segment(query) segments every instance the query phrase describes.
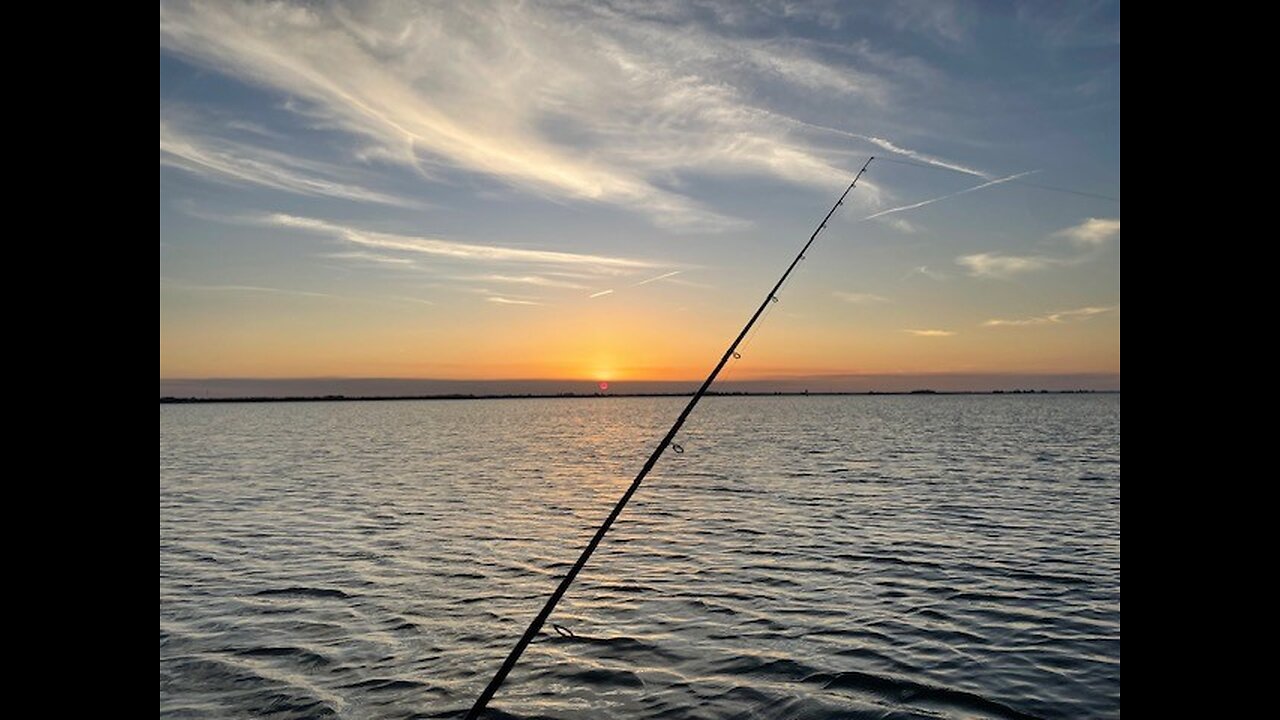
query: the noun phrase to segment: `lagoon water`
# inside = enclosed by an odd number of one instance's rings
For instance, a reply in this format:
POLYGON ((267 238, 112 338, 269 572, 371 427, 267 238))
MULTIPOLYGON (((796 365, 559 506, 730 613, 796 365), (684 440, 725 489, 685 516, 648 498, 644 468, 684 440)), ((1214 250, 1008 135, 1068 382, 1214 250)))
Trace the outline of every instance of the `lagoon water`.
MULTIPOLYGON (((1007 395, 993 396, 723 397, 705 399, 678 440, 687 452, 662 459, 551 619, 577 637, 547 633, 530 647, 492 705, 494 717, 594 718, 1106 718, 1120 715, 1120 395, 1007 395)), ((160 715, 168 718, 454 717, 469 706, 682 406, 684 397, 186 405, 160 407, 160 715)))

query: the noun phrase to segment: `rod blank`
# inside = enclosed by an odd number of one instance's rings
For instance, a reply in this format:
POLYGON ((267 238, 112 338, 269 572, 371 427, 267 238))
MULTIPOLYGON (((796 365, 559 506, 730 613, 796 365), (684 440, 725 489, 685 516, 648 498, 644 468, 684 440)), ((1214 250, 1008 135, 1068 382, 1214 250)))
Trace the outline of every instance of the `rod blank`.
POLYGON ((477 720, 528 646, 536 636, 626 505, 667 448, 673 444, 673 440, 687 419, 728 361, 737 354, 738 347, 769 304, 777 301, 776 294, 809 248, 875 158, 871 156, 821 222, 720 359, 703 383, 687 404, 605 520, 533 620, 466 716, 466 720, 477 720))

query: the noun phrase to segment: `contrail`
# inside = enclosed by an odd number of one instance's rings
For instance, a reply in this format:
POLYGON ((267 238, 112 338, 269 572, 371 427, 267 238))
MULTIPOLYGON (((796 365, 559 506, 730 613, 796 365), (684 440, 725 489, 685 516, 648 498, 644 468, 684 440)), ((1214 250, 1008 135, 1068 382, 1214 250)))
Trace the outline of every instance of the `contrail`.
POLYGON ((1032 170, 996 179, 965 189, 952 193, 911 204, 884 210, 867 216, 862 220, 868 220, 896 213, 918 208, 985 188, 1015 180, 1040 171, 1032 170))
POLYGON ((946 169, 987 179, 991 178, 989 174, 912 150, 898 146, 886 139, 870 136, 866 136, 849 133, 872 143, 890 152, 908 157, 927 164, 946 169))
POLYGON ((676 270, 678 271, 673 271, 654 277, 641 281, 629 287, 637 287, 671 277, 680 273, 683 271, 676 270))
MULTIPOLYGON (((683 271, 673 271, 632 284, 626 287, 631 288, 637 287, 661 280, 668 278, 681 273, 683 271)), ((588 295, 589 298, 595 298, 614 293, 615 289, 608 289, 588 295)))
POLYGON ((889 152, 916 160, 936 167, 954 171, 990 180, 990 174, 968 167, 954 163, 920 152, 899 146, 887 139, 855 133, 840 129, 807 122, 787 117, 783 118, 793 124, 868 142, 889 152))

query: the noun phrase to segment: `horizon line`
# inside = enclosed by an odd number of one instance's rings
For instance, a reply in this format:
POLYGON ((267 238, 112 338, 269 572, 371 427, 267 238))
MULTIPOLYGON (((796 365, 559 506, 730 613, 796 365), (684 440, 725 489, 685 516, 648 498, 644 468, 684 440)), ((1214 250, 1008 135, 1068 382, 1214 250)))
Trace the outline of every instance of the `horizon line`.
MULTIPOLYGON (((160 397, 260 398, 265 397, 329 397, 525 396, 590 395, 600 390, 612 394, 683 394, 693 391, 703 380, 692 378, 676 380, 620 380, 596 378, 558 379, 486 379, 309 377, 305 378, 160 378, 160 397)), ((949 373, 884 373, 801 375, 764 378, 720 378, 711 390, 721 393, 745 392, 750 393, 901 393, 924 389, 945 392, 983 392, 1040 389, 1055 391, 1112 391, 1121 389, 1120 373, 949 373)))
MULTIPOLYGON (((604 391, 593 393, 579 393, 471 394, 406 395, 402 396, 375 395, 369 396, 326 395, 316 396, 183 397, 163 396, 158 399, 160 404, 269 403, 278 402, 448 401, 453 400, 544 399, 582 399, 691 397, 696 391, 680 392, 646 392, 614 393, 604 391)), ((1089 389, 1059 390, 1038 389, 992 390, 936 390, 925 388, 907 391, 758 391, 706 391, 706 397, 747 397, 928 396, 1005 395, 1037 395, 1122 394, 1120 389, 1097 390, 1089 389)))

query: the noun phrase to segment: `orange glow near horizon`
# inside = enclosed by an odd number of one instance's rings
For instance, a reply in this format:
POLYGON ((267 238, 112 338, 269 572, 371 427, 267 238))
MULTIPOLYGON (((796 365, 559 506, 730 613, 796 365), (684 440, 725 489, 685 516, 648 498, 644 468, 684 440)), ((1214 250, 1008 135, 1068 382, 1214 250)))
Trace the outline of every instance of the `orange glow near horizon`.
MULTIPOLYGON (((683 381, 704 378, 743 322, 742 301, 733 308, 710 308, 695 321, 678 306, 648 297, 629 303, 585 301, 566 307, 504 307, 472 303, 450 308, 392 306, 370 315, 366 307, 317 299, 261 297, 223 317, 204 317, 200 323, 166 323, 169 308, 182 308, 182 293, 174 292, 174 299, 162 304, 161 378, 264 378, 349 377, 468 380, 539 379, 620 383, 632 381, 683 381)), ((753 380, 815 375, 958 373, 1120 373, 1119 312, 1112 312, 1085 322, 1009 328, 965 327, 952 319, 945 326, 962 328, 950 336, 921 336, 902 331, 903 322, 880 315, 843 313, 818 293, 792 298, 795 316, 771 316, 725 373, 732 380, 753 380)))

